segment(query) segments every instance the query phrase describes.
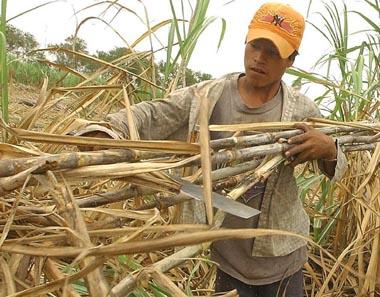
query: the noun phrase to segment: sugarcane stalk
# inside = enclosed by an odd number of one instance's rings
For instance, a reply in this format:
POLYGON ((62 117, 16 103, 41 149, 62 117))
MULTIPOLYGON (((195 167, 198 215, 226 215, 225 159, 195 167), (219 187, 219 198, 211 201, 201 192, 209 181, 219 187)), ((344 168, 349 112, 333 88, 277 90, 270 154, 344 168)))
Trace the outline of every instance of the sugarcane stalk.
MULTIPOLYGON (((213 140, 210 143, 212 149, 217 150, 225 148, 238 147, 243 147, 254 146, 272 143, 276 142, 280 139, 287 139, 294 136, 304 133, 303 130, 297 129, 293 130, 276 132, 269 132, 252 135, 225 138, 213 140)), ((350 127, 336 126, 338 127, 325 127, 316 129, 323 133, 329 135, 340 133, 360 132, 364 130, 358 128, 350 127)))
POLYGON ((361 151, 371 151, 375 150, 376 146, 376 143, 372 143, 374 144, 368 144, 354 145, 350 145, 342 146, 342 151, 346 153, 350 152, 361 151))
POLYGON ((15 175, 3 178, 0 179, 0 196, 2 196, 7 193, 14 190, 15 189, 20 187, 23 186, 28 177, 30 177, 31 173, 35 170, 36 170, 37 166, 33 166, 33 167, 27 169, 15 175))
POLYGON ((157 156, 158 154, 142 152, 138 156, 133 150, 119 149, 108 150, 89 152, 79 152, 65 153, 57 155, 42 156, 36 157, 0 160, 0 177, 5 177, 13 175, 28 169, 33 166, 39 165, 39 169, 33 172, 35 174, 39 174, 48 171, 68 169, 72 169, 86 166, 104 164, 111 164, 123 162, 137 162, 140 158, 149 159, 157 156))
MULTIPOLYGON (((211 174, 212 181, 217 181, 228 177, 233 176, 249 171, 253 170, 259 166, 262 160, 254 160, 241 163, 240 163, 236 165, 223 168, 212 171, 211 174)), ((202 174, 196 179, 195 183, 200 183, 202 178, 202 174)))
POLYGON ((346 135, 338 137, 337 138, 340 144, 369 144, 377 142, 380 142, 380 134, 378 134, 371 136, 351 135, 346 135))
POLYGON ((77 199, 77 203, 80 208, 91 207, 96 207, 117 202, 123 201, 137 196, 148 195, 156 193, 156 190, 132 185, 120 190, 116 191, 93 195, 85 198, 77 199))
MULTIPOLYGON (((27 245, 22 240, 23 245, 17 245, 15 241, 9 241, 5 240, 2 250, 14 253, 32 253, 35 255, 50 255, 59 257, 61 255, 70 256, 75 256, 89 251, 91 247, 86 246, 82 249, 71 249, 71 247, 65 247, 54 249, 38 250, 42 245, 35 246, 31 245, 27 245)), ((114 250, 109 249, 95 248, 95 252, 91 251, 89 253, 90 257, 102 255, 110 256, 109 255, 150 251, 165 247, 173 246, 173 243, 166 243, 162 241, 150 247, 144 246, 145 242, 133 242, 129 245, 122 246, 116 245, 114 250)), ((192 257, 208 246, 207 242, 206 244, 198 244, 182 250, 182 254, 176 253, 151 266, 159 271, 164 272, 178 265, 187 259, 192 257)), ((246 179, 239 183, 239 187, 230 193, 231 198, 241 196, 244 191, 252 186, 252 184, 268 176, 279 161, 283 162, 281 155, 278 155, 276 163, 258 168, 254 173, 243 175, 246 179)), ((379 142, 377 136, 349 135, 337 136, 342 147, 343 151, 374 148, 375 144, 379 142)), ((190 236, 198 238, 171 237, 170 241, 178 239, 175 245, 193 244, 202 239, 205 241, 224 238, 230 236, 237 238, 244 235, 233 233, 222 233, 217 236, 211 232, 207 238, 201 234, 197 233, 190 236)), ((256 168, 257 160, 252 160, 241 166, 245 171, 240 172, 240 165, 232 166, 228 168, 219 169, 211 174, 212 180, 217 180, 220 178, 243 173, 256 168)), ((221 161, 223 156, 232 160, 244 160, 251 152, 239 150, 232 150, 224 152, 216 152, 213 158, 214 164, 226 163, 221 161), (239 159, 241 155, 245 158, 239 159)), ((116 294, 113 296, 125 296, 127 291, 136 287, 136 279, 131 277, 113 288, 111 292, 116 294)), ((110 193, 101 194, 92 198, 99 198, 101 203, 108 201, 113 201, 110 197, 123 200, 126 199, 123 190, 130 190, 131 188, 121 190, 122 194, 105 196, 110 193)), ((156 190, 139 186, 134 187, 135 193, 126 191, 132 197, 140 195, 141 191, 145 191, 154 193, 156 190)), ((213 228, 218 228, 221 224, 223 220, 224 214, 218 211, 214 219, 213 228)), ((178 168, 192 164, 199 164, 199 159, 188 163, 173 167, 178 168)), ((94 203, 95 199, 89 202, 88 197, 83 199, 83 204, 88 203, 94 203)), ((78 208, 74 211, 69 212, 70 215, 77 215, 78 208)), ((284 149, 287 144, 282 144, 278 148, 284 149)), ((252 236, 255 232, 251 233, 247 232, 245 236, 252 236)), ((93 237, 94 235, 86 231, 89 236, 93 237)), ((49 237, 47 237, 45 242, 49 243, 49 237)), ((79 206, 82 199, 77 201, 79 206)), ((134 176, 137 183, 138 176, 134 176)), ((31 170, 29 166, 24 167, 31 170)), ((95 203, 94 206, 101 205, 95 203)), ((68 203, 68 207, 73 206, 68 203)), ((32 170, 31 173, 37 172, 32 170)))
POLYGON ((244 174, 243 174, 232 176, 217 183, 213 186, 213 190, 216 191, 230 188, 234 187, 244 180, 243 179, 247 176, 247 173, 246 173, 244 174))

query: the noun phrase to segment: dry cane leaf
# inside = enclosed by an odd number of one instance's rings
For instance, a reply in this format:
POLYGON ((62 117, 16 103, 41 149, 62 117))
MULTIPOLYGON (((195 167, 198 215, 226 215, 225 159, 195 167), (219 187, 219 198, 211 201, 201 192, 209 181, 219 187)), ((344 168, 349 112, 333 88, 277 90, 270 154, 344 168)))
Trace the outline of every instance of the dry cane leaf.
POLYGON ((203 94, 196 94, 200 103, 200 133, 201 155, 201 163, 203 182, 203 193, 206 211, 207 219, 208 223, 211 225, 213 221, 212 193, 211 167, 211 162, 210 139, 208 125, 209 120, 208 109, 208 98, 203 94))

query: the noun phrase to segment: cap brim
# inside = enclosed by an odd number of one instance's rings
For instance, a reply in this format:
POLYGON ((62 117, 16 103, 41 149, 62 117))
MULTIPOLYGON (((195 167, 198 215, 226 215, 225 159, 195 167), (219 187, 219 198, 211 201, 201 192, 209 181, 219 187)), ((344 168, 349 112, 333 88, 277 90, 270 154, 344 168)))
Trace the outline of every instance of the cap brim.
POLYGON ((251 30, 248 32, 246 41, 247 43, 252 41, 256 39, 260 39, 262 38, 270 40, 274 43, 278 50, 280 54, 281 58, 285 59, 289 57, 296 49, 287 41, 279 35, 267 30, 255 28, 256 29, 251 30))

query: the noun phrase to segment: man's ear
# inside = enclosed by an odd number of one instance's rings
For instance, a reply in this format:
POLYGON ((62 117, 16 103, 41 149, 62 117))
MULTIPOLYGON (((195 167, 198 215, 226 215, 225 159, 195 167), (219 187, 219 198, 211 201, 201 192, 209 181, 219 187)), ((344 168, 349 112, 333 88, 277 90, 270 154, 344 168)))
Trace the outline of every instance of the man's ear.
POLYGON ((287 61, 287 68, 291 67, 293 65, 294 61, 294 59, 292 59, 288 58, 287 61))
POLYGON ((291 62, 289 66, 287 67, 291 67, 293 64, 297 55, 298 55, 298 52, 296 51, 294 51, 288 58, 289 61, 291 62))

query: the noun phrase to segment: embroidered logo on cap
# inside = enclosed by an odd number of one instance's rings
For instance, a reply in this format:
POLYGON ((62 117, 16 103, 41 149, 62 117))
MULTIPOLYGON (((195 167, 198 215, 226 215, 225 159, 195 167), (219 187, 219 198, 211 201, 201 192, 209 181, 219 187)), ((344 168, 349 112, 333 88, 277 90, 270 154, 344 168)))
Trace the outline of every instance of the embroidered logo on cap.
POLYGON ((281 28, 285 30, 290 34, 292 34, 293 30, 293 29, 290 23, 286 21, 285 22, 285 18, 280 16, 276 14, 277 15, 269 15, 265 16, 262 20, 267 22, 272 23, 276 26, 280 26, 281 28))
POLYGON ((256 16, 256 21, 263 23, 271 24, 287 32, 289 35, 294 37, 300 34, 302 28, 300 23, 287 17, 284 17, 274 11, 268 10, 261 10, 256 16))

